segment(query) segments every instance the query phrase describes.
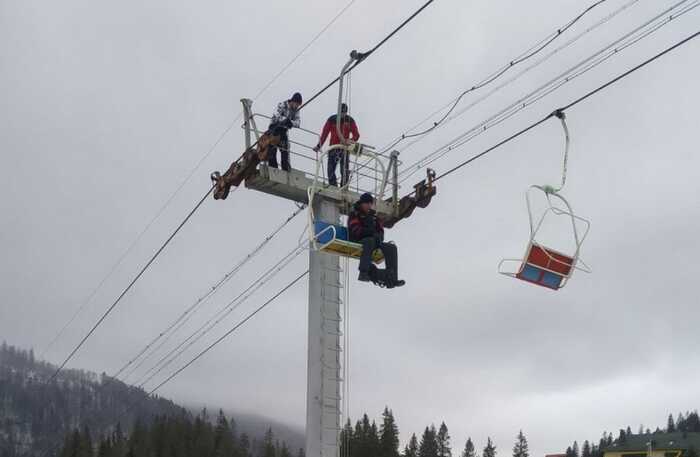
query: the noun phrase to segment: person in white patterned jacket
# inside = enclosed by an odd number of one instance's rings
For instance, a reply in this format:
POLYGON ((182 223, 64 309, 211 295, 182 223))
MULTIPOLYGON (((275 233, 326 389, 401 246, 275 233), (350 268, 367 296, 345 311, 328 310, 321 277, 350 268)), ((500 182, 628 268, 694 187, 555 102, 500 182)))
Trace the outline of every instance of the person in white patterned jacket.
POLYGON ((277 155, 277 149, 281 149, 281 168, 286 171, 290 171, 291 167, 289 157, 289 149, 288 130, 294 127, 300 127, 300 121, 299 110, 302 104, 302 97, 297 91, 289 100, 279 103, 276 110, 271 119, 267 134, 279 138, 277 145, 269 144, 267 152, 267 162, 270 167, 278 168, 277 155))

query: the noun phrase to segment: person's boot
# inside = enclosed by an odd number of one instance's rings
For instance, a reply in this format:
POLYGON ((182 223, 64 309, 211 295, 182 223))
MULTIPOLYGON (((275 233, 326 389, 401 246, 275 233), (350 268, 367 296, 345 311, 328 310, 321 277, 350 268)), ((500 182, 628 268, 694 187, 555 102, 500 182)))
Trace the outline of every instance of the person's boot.
POLYGON ((215 200, 225 200, 230 192, 230 186, 227 184, 224 176, 221 176, 220 172, 216 171, 211 174, 211 179, 213 183, 214 191, 213 195, 215 200))
POLYGON ((368 282, 372 281, 372 277, 370 276, 369 272, 364 271, 360 271, 358 278, 358 281, 364 282, 368 282))
POLYGON ((287 161, 282 161, 281 166, 282 170, 288 172, 292 171, 291 170, 291 167, 289 162, 287 161))
POLYGON ((389 270, 388 273, 389 282, 392 284, 391 288, 396 287, 401 287, 405 285, 405 280, 402 280, 398 279, 397 271, 393 270, 389 270))
POLYGON ((385 269, 379 269, 375 267, 371 275, 373 283, 378 286, 384 288, 391 288, 391 284, 387 279, 388 277, 385 269))

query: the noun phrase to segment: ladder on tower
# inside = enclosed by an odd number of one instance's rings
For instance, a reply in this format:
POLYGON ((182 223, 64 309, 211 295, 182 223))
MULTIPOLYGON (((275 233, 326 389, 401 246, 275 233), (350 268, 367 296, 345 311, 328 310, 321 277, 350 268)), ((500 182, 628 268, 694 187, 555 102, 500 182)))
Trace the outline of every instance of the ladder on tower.
POLYGON ((345 383, 345 364, 341 363, 344 351, 340 340, 345 336, 342 329, 343 317, 339 310, 346 304, 343 299, 347 285, 344 279, 345 270, 340 266, 338 261, 333 263, 336 265, 324 265, 322 272, 322 288, 323 310, 321 318, 322 334, 329 337, 323 340, 324 348, 321 359, 323 387, 324 396, 321 400, 322 406, 321 424, 323 446, 331 448, 337 453, 340 447, 341 416, 344 412, 341 408, 341 403, 343 399, 341 386, 345 383))

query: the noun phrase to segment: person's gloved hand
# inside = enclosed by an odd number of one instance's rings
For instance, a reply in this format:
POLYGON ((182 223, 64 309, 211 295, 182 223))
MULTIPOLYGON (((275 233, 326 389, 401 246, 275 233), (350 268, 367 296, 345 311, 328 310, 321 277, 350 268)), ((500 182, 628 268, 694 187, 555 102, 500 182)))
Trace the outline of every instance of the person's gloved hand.
POLYGON ((293 124, 291 120, 290 119, 286 119, 283 123, 283 126, 288 129, 292 128, 293 126, 293 124))
POLYGON ((364 217, 363 222, 363 237, 372 237, 376 236, 376 215, 375 217, 376 212, 374 210, 370 210, 370 212, 364 217))
POLYGON ((319 144, 317 144, 313 149, 314 152, 319 152, 321 149, 321 145, 319 144))

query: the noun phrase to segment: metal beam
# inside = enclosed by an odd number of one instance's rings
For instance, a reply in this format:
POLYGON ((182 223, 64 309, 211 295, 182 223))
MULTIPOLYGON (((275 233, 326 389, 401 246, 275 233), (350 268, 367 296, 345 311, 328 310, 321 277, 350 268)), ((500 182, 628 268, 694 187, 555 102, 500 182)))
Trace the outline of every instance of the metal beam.
MULTIPOLYGON (((245 184, 247 188, 259 191, 308 205, 308 190, 313 184, 314 180, 303 172, 298 170, 292 170, 288 172, 278 169, 269 167, 265 164, 261 163, 257 174, 246 179, 245 184)), ((333 185, 316 190, 316 196, 334 202, 340 209, 341 214, 347 215, 355 202, 359 200, 361 194, 347 189, 343 190, 333 185)), ((391 201, 377 200, 375 204, 376 211, 381 217, 386 218, 392 217, 394 211, 391 201)))

